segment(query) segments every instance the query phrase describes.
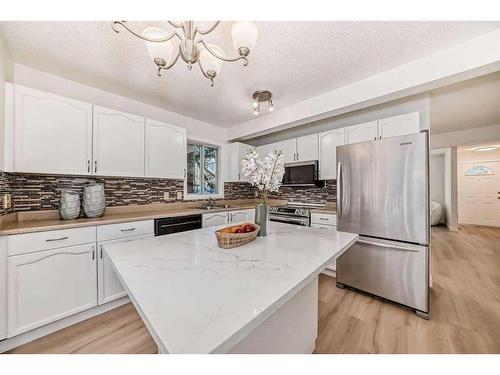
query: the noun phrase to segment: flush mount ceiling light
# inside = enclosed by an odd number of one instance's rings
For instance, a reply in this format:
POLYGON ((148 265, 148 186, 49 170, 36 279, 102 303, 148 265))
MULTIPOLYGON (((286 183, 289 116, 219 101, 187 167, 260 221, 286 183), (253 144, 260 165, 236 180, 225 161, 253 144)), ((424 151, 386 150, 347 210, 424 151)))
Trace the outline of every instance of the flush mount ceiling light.
POLYGON ((145 41, 149 53, 157 67, 157 74, 161 77, 161 71, 169 69, 176 63, 180 56, 190 71, 193 64, 198 63, 202 74, 211 81, 211 87, 214 83, 214 78, 219 75, 223 62, 234 62, 243 59, 243 65, 248 66, 248 56, 253 49, 258 35, 258 29, 255 22, 247 21, 233 21, 231 29, 233 44, 240 56, 228 59, 221 48, 213 44, 209 44, 204 41, 203 37, 216 29, 220 22, 219 20, 206 29, 201 29, 194 25, 193 21, 176 22, 167 21, 174 29, 169 32, 157 27, 148 27, 141 32, 134 31, 123 21, 115 21, 112 25, 113 30, 119 34, 119 25, 135 36, 145 41))
POLYGON ((490 146, 486 147, 480 147, 475 149, 475 151, 483 152, 488 151, 493 151, 497 149, 498 148, 493 146, 490 146))
POLYGON ((268 106, 268 111, 270 112, 274 111, 274 106, 272 100, 272 94, 270 91, 266 90, 259 90, 254 92, 252 96, 253 100, 252 102, 253 104, 254 112, 253 110, 254 115, 258 115, 260 112, 260 103, 262 103, 267 102, 268 106))

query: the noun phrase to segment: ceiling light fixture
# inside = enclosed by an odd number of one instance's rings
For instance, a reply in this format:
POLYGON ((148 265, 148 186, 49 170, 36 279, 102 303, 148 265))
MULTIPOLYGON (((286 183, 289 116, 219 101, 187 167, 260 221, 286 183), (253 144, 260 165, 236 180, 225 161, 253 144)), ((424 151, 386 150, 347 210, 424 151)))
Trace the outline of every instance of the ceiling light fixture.
POLYGON ((234 62, 242 59, 244 67, 248 65, 248 56, 253 49, 258 35, 257 23, 250 21, 239 21, 233 22, 231 31, 233 44, 240 56, 228 59, 221 48, 213 44, 209 44, 204 41, 203 37, 216 29, 220 22, 216 22, 211 26, 203 30, 194 25, 193 21, 176 22, 166 21, 175 29, 169 32, 157 27, 148 27, 140 33, 128 27, 125 21, 113 21, 112 28, 118 34, 120 30, 118 26, 122 27, 133 35, 145 41, 150 56, 153 60, 157 67, 157 74, 161 77, 161 71, 169 69, 178 61, 179 57, 187 63, 188 70, 192 69, 193 64, 198 63, 202 74, 214 84, 214 79, 219 75, 223 62, 234 62))
POLYGON ((255 91, 252 95, 253 100, 252 101, 254 112, 253 110, 254 115, 259 115, 260 111, 260 103, 262 103, 267 102, 268 106, 268 111, 271 112, 275 110, 272 100, 272 94, 270 91, 266 90, 257 90, 259 91, 255 91))
POLYGON ((488 151, 493 151, 497 149, 498 148, 493 146, 490 146, 486 147, 480 147, 475 149, 475 151, 483 152, 488 151))

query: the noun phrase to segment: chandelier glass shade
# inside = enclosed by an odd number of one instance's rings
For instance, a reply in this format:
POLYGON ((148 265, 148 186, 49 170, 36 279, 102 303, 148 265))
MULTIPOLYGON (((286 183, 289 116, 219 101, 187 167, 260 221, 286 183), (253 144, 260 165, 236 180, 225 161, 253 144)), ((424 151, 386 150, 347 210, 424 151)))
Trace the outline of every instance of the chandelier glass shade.
POLYGON ((242 60, 244 66, 248 66, 248 57, 255 45, 258 35, 258 28, 256 23, 252 21, 236 21, 232 23, 231 32, 234 47, 238 55, 234 57, 227 57, 224 51, 216 45, 206 43, 203 37, 216 29, 220 22, 216 22, 206 29, 201 29, 194 25, 193 21, 176 22, 166 21, 173 27, 173 31, 167 31, 157 27, 147 27, 142 32, 138 32, 129 27, 126 21, 113 21, 112 28, 118 34, 121 27, 145 42, 149 54, 157 68, 157 73, 160 77, 162 70, 168 70, 181 58, 187 65, 190 71, 193 65, 198 63, 203 76, 210 80, 213 87, 214 80, 220 73, 223 62, 233 62, 242 60))

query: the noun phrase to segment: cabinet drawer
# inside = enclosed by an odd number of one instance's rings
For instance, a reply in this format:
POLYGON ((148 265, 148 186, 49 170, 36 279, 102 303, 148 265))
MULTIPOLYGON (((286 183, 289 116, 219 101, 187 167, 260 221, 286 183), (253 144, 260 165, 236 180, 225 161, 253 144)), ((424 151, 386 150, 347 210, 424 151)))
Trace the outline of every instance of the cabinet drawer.
POLYGON ((97 241, 105 241, 117 239, 154 233, 154 220, 147 220, 145 221, 139 221, 123 223, 98 226, 97 229, 97 241))
POLYGON ((18 255, 28 253, 83 244, 96 242, 96 226, 90 227, 76 228, 24 234, 8 236, 7 240, 8 256, 18 255))
POLYGON ((315 212, 311 213, 311 223, 316 224, 330 225, 335 226, 336 224, 336 216, 337 215, 333 214, 313 213, 315 212))
POLYGON ((311 225, 312 228, 317 228, 331 230, 336 230, 336 226, 332 225, 317 224, 313 223, 311 225))

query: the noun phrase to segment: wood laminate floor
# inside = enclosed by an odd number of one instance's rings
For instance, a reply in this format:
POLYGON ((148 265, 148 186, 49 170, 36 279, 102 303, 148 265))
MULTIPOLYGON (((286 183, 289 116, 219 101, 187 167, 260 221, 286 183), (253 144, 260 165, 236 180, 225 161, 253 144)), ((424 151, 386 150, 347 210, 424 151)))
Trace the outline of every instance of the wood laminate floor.
MULTIPOLYGON (((462 226, 458 233, 449 232, 445 227, 435 227, 432 231, 432 244, 433 248, 432 269, 434 284, 431 293, 431 319, 427 321, 417 317, 413 312, 354 291, 336 288, 334 278, 321 275, 319 286, 319 334, 316 344, 316 353, 500 353, 500 228, 493 228, 474 226, 462 226)), ((133 306, 128 304, 12 350, 10 353, 156 353, 157 348, 133 306)))

